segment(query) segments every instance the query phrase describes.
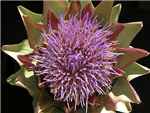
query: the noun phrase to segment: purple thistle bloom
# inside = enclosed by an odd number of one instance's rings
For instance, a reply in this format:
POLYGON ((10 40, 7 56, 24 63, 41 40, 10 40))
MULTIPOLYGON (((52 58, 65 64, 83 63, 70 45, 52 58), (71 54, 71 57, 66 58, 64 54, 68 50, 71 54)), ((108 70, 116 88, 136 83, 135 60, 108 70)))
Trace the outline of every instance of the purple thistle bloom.
POLYGON ((112 33, 110 27, 102 27, 96 20, 92 18, 87 15, 83 16, 85 17, 78 19, 75 15, 68 20, 64 20, 63 16, 60 18, 57 30, 53 30, 49 24, 49 32, 42 32, 42 38, 47 41, 47 47, 39 47, 39 50, 34 52, 36 53, 32 57, 36 63, 34 69, 35 75, 39 76, 40 81, 38 85, 49 88, 51 93, 54 95, 54 99, 62 101, 68 103, 74 103, 75 109, 77 105, 86 106, 87 109, 88 101, 89 97, 97 93, 100 95, 104 95, 111 88, 112 78, 119 75, 114 68, 118 54, 114 53, 113 50, 114 42, 110 41, 112 33))

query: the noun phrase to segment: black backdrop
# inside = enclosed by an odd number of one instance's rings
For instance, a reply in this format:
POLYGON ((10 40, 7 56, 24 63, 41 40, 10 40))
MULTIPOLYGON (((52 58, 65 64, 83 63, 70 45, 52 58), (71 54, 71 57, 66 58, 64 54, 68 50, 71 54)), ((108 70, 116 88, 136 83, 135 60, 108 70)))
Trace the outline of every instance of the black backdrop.
MULTIPOLYGON (((6 82, 6 78, 11 74, 15 72, 19 69, 19 65, 11 58, 7 55, 2 52, 1 56, 2 58, 1 62, 2 62, 2 93, 2 113, 33 113, 32 104, 32 97, 28 95, 27 91, 19 87, 15 87, 10 85, 6 82)), ((17 43, 21 41, 26 38, 26 32, 21 19, 18 10, 17 12, 17 7, 18 5, 22 5, 30 9, 35 12, 41 13, 42 11, 42 3, 41 1, 35 2, 25 2, 16 1, 12 2, 2 1, 2 5, 1 9, 2 13, 1 18, 2 27, 1 32, 1 39, 2 45, 6 44, 10 44, 17 43)), ((137 47, 145 49, 149 51, 150 51, 150 2, 137 1, 127 2, 125 1, 120 3, 122 3, 122 10, 119 22, 122 22, 143 21, 144 25, 144 27, 142 30, 133 41, 131 45, 135 47, 137 47)), ((150 83, 150 75, 146 76, 140 77, 131 82, 141 98, 142 102, 141 104, 137 105, 133 105, 133 109, 132 113, 150 113, 150 107, 149 109, 150 103, 150 93, 149 89, 150 83)), ((138 62, 150 68, 150 57, 149 57, 139 60, 138 62)), ((98 2, 94 2, 95 6, 98 2)), ((118 0, 115 4, 120 2, 118 0)))

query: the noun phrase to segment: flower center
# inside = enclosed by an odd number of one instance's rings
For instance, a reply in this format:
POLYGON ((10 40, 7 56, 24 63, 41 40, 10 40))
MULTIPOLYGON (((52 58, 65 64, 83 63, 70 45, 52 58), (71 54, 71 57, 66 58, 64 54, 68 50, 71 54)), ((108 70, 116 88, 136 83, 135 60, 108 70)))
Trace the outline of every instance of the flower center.
POLYGON ((68 62, 69 70, 72 70, 73 72, 76 71, 76 70, 78 66, 76 66, 79 65, 81 63, 83 59, 83 57, 81 53, 76 53, 74 54, 68 55, 68 62), (73 63, 77 64, 78 65, 73 65, 75 64, 73 63))

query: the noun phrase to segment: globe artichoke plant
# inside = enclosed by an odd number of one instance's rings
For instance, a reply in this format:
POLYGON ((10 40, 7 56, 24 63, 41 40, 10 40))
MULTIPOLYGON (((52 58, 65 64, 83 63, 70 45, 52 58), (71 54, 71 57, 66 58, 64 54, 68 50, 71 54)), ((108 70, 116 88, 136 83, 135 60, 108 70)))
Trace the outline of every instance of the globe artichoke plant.
POLYGON ((3 51, 15 59, 20 64, 20 70, 8 78, 7 82, 13 85, 19 86, 27 89, 30 94, 33 98, 34 113, 113 113, 117 111, 126 113, 131 112, 131 103, 140 103, 141 101, 138 95, 129 82, 135 78, 150 73, 149 69, 135 62, 139 59, 147 56, 150 54, 145 50, 129 46, 133 39, 143 26, 141 22, 122 23, 118 22, 119 15, 121 11, 121 4, 113 5, 113 1, 102 0, 95 8, 91 1, 43 1, 43 14, 38 14, 31 11, 22 6, 17 6, 26 29, 28 38, 19 43, 20 44, 5 45, 2 48, 3 51))

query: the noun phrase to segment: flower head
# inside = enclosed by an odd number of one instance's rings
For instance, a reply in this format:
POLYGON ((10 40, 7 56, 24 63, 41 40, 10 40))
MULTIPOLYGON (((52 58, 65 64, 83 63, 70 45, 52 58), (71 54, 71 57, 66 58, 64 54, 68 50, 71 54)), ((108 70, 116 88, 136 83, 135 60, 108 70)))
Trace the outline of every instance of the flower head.
POLYGON ((140 99, 135 91, 129 82, 131 80, 137 77, 150 72, 149 69, 135 62, 135 61, 150 54, 147 51, 129 46, 135 35, 137 33, 142 29, 142 22, 122 23, 117 23, 121 8, 121 4, 113 6, 113 1, 102 0, 95 8, 90 1, 72 1, 69 3, 65 1, 44 1, 43 15, 37 14, 19 5, 18 8, 24 23, 27 31, 28 39, 18 44, 12 45, 6 45, 2 47, 3 51, 15 59, 21 65, 21 70, 9 77, 7 81, 11 84, 26 88, 34 98, 34 107, 35 113, 45 113, 58 111, 62 113, 61 108, 66 113, 71 113, 73 107, 76 112, 81 113, 82 108, 86 108, 86 113, 87 113, 89 105, 90 113, 105 112, 110 111, 131 112, 130 103, 140 103, 140 99), (48 88, 49 93, 46 92, 48 88))
POLYGON ((103 27, 94 19, 87 14, 84 17, 79 19, 75 16, 71 17, 70 19, 66 20, 61 16, 59 22, 57 31, 52 29, 50 24, 48 32, 42 32, 42 38, 47 41, 47 47, 40 47, 35 53, 32 57, 37 62, 34 68, 35 75, 39 76, 40 80, 39 84, 45 87, 48 87, 51 93, 53 93, 56 100, 60 100, 68 103, 73 102, 75 103, 75 106, 80 104, 84 107, 88 101, 89 96, 91 96, 95 93, 98 93, 100 95, 104 95, 111 87, 112 79, 119 74, 113 66, 116 64, 117 55, 114 51, 113 47, 115 43, 112 41, 110 41, 112 33, 110 27, 103 27))

